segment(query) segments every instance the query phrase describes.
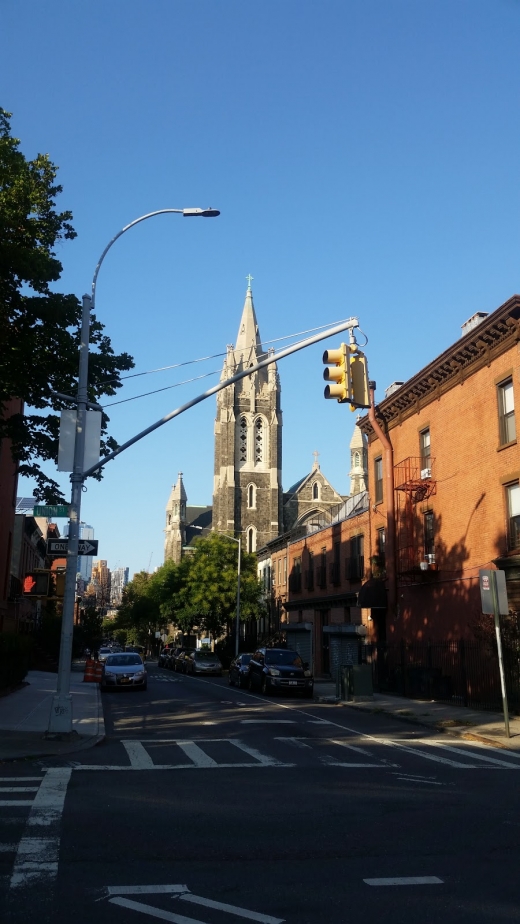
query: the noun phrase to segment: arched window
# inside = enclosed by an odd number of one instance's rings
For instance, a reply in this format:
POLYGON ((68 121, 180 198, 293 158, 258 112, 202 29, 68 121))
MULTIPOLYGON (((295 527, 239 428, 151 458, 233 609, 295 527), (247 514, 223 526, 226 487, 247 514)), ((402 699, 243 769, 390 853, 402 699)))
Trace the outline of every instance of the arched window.
POLYGON ((256 529, 253 527, 249 527, 246 534, 247 540, 247 549, 248 553, 252 553, 256 551, 256 529))
POLYGON ((255 431, 254 442, 255 447, 254 454, 255 464, 264 461, 264 456, 263 421, 260 417, 255 420, 255 431))
POLYGON ((360 463, 360 456, 359 452, 356 451, 354 454, 354 465, 355 467, 359 467, 360 463))
POLYGON ((250 484, 247 489, 247 506, 250 510, 256 508, 256 487, 254 484, 250 484))
POLYGON ((320 486, 318 482, 313 483, 312 492, 312 498, 316 500, 318 500, 320 496, 320 486))
POLYGON ((240 418, 239 431, 239 462, 247 462, 247 421, 245 417, 240 418))

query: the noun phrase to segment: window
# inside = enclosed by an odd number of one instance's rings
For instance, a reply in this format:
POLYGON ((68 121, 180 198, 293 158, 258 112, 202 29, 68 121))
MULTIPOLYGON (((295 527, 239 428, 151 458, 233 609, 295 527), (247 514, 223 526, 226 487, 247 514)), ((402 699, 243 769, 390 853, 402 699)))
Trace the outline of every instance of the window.
POLYGON ((283 562, 283 583, 286 584, 287 578, 287 557, 284 557, 283 562))
POLYGON ((347 577, 352 581, 361 581, 364 575, 364 537, 362 534, 357 536, 351 537, 350 542, 349 557, 347 561, 347 577))
POLYGON ((278 584, 280 585, 282 581, 281 575, 281 571, 282 561, 280 558, 278 561, 278 584))
POLYGON ((420 432, 420 449, 421 467, 421 471, 432 468, 431 467, 430 432, 429 428, 420 432))
POLYGON ((520 545, 520 484, 517 482, 506 486, 506 494, 508 521, 508 549, 517 549, 520 545))
POLYGON ((386 539, 386 535, 385 528, 383 527, 378 529, 377 528, 376 539, 376 553, 379 560, 379 564, 381 568, 385 567, 386 539))
POLYGON ((245 417, 240 418, 239 431, 239 462, 247 462, 247 421, 245 417))
POLYGON ((354 454, 354 467, 359 467, 360 465, 360 455, 358 451, 357 450, 354 454))
POLYGON ((375 495, 375 503, 380 503, 383 499, 383 462, 382 457, 379 457, 374 460, 375 495))
POLYGON ((247 505, 249 509, 254 509, 256 506, 256 488, 254 484, 250 484, 247 489, 247 505))
POLYGON ((312 487, 312 498, 318 500, 320 495, 320 486, 318 482, 315 482, 312 487))
POLYGON ((424 515, 424 551, 426 560, 434 560, 435 547, 434 542, 434 516, 433 511, 427 511, 424 515))
POLYGON ((262 418, 257 418, 255 422, 255 464, 263 461, 264 456, 263 445, 263 423, 262 418))
POLYGON ((514 410, 514 392, 512 378, 498 385, 499 436, 501 446, 516 439, 516 428, 514 410))
POLYGON ((247 531, 246 537, 247 539, 247 549, 248 553, 252 553, 256 551, 256 531, 254 527, 250 527, 247 531))

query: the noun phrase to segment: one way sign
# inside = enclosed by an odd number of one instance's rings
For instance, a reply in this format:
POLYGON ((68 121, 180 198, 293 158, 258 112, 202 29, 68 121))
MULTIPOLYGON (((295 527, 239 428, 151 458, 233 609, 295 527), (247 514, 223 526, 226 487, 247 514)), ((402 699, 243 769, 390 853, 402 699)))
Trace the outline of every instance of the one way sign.
MULTIPOLYGON (((68 549, 68 539, 49 539, 47 542, 47 555, 51 555, 62 556, 67 555, 68 549)), ((87 540, 79 540, 78 547, 78 554, 85 556, 93 556, 98 554, 98 540, 87 540)))

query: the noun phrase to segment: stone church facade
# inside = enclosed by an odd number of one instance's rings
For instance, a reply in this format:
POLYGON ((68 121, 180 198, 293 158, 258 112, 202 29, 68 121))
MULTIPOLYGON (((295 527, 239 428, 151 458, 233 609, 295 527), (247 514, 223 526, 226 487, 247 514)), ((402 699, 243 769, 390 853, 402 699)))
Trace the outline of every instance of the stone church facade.
MULTIPOLYGON (((215 427, 214 483, 213 496, 213 530, 242 535, 246 550, 252 552, 277 536, 282 528, 282 416, 280 402, 280 383, 276 365, 272 363, 267 368, 260 370, 218 393, 215 427)), ((228 379, 240 371, 257 363, 267 355, 263 349, 254 307, 252 291, 249 284, 247 291, 235 347, 228 346, 220 381, 228 379)))

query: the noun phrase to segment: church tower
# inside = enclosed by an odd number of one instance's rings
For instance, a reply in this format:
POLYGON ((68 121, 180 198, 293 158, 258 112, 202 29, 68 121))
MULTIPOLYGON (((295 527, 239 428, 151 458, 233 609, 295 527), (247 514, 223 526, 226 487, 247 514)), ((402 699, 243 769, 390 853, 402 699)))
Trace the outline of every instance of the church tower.
POLYGON ((179 472, 177 482, 172 488, 166 509, 165 545, 164 560, 172 560, 177 563, 181 561, 182 550, 186 543, 186 509, 187 497, 183 483, 181 471, 179 472))
MULTIPOLYGON (((280 405, 280 383, 275 363, 218 392, 215 428, 215 454, 212 529, 241 535, 245 550, 253 552, 278 535, 282 527, 282 490, 281 477, 282 455, 282 417, 280 405)), ((263 350, 256 318, 250 281, 252 277, 248 277, 249 281, 235 348, 228 346, 220 381, 228 379, 241 370, 254 365, 267 355, 263 350)))
POLYGON ((350 481, 350 495, 352 496, 367 490, 368 486, 368 460, 367 439, 356 423, 350 445, 351 465, 351 469, 349 473, 350 481))

